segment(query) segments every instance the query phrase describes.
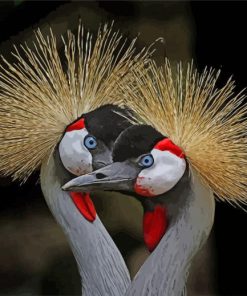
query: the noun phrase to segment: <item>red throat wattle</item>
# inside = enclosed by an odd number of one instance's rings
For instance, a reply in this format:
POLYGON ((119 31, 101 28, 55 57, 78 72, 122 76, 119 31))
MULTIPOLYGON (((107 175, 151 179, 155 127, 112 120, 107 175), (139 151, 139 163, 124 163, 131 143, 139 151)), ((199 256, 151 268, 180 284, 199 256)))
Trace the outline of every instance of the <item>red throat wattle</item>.
POLYGON ((74 192, 70 192, 70 195, 75 205, 79 211, 84 217, 86 219, 90 222, 93 222, 96 218, 96 211, 93 203, 90 197, 89 193, 74 192))
POLYGON ((156 205, 153 211, 147 211, 144 213, 143 222, 143 229, 144 241, 149 251, 152 252, 156 247, 164 235, 168 227, 167 212, 165 207, 161 205, 156 205))

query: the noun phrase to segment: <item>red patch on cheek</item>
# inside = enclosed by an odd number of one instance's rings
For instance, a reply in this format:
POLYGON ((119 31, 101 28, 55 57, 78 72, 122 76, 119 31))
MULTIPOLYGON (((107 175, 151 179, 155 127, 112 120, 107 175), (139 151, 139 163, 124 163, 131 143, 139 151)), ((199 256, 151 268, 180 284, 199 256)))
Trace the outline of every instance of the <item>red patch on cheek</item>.
POLYGON ((168 225, 167 212, 165 207, 161 205, 156 205, 153 211, 149 211, 145 212, 143 219, 143 229, 144 241, 146 245, 150 252, 152 252, 156 247, 164 235, 167 229, 168 225))
POLYGON ((135 192, 140 195, 148 197, 152 197, 155 196, 148 188, 144 187, 141 183, 141 181, 145 179, 144 177, 138 177, 135 183, 134 188, 135 192))
POLYGON ((70 192, 70 195, 75 205, 79 211, 84 217, 86 219, 90 222, 92 222, 95 220, 96 216, 96 211, 93 203, 88 193, 74 192, 70 192))
POLYGON ((66 132, 77 130, 79 130, 85 128, 85 125, 84 118, 82 118, 80 119, 67 127, 66 130, 66 132))

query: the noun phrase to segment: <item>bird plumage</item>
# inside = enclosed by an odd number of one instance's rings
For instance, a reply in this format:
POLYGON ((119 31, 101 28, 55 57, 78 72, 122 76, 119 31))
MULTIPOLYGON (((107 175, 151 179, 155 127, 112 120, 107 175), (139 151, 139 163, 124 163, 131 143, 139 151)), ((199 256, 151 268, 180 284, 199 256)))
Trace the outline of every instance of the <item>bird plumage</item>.
POLYGON ((186 68, 180 64, 174 69, 167 58, 163 66, 159 67, 153 62, 147 68, 134 70, 134 85, 129 85, 125 87, 122 95, 125 99, 125 104, 135 112, 132 121, 151 125, 159 132, 170 139, 183 150, 190 166, 197 171, 204 184, 210 187, 219 199, 235 204, 246 203, 247 197, 247 165, 247 142, 246 133, 247 121, 245 120, 247 113, 246 97, 243 92, 236 93, 234 80, 229 79, 224 86, 217 87, 220 73, 212 69, 205 69, 201 74, 195 69, 192 62, 186 68))
POLYGON ((136 39, 132 40, 128 46, 121 33, 112 31, 112 26, 105 25, 99 28, 96 38, 79 24, 77 35, 68 30, 67 37, 62 37, 64 54, 60 54, 56 39, 51 30, 49 36, 43 36, 40 30, 35 31, 36 39, 32 45, 32 49, 26 45, 21 45, 19 49, 15 48, 13 55, 16 61, 15 63, 9 63, 3 56, 0 68, 0 171, 2 175, 12 175, 14 179, 24 180, 49 157, 60 140, 66 127, 83 114, 93 110, 105 104, 117 104, 117 98, 122 99, 118 94, 118 80, 130 80, 130 69, 146 62, 151 51, 144 50, 137 52, 135 47, 136 39))
POLYGON ((164 197, 148 199, 152 203, 163 203, 167 210, 169 217, 168 228, 165 234, 159 243, 141 267, 139 271, 134 278, 125 295, 132 296, 146 296, 148 291, 154 295, 161 296, 165 295, 174 296, 180 296, 186 289, 187 277, 189 273, 191 263, 195 255, 205 242, 209 235, 213 224, 215 204, 213 195, 209 188, 206 188, 202 183, 196 172, 193 173, 194 177, 192 181, 187 171, 178 184, 170 191, 162 196, 164 197))
POLYGON ((112 296, 124 294, 130 284, 130 278, 128 270, 122 257, 120 252, 111 238, 97 214, 92 224, 83 215, 77 209, 68 192, 62 192, 61 187, 65 181, 71 179, 71 175, 63 168, 57 149, 50 158, 49 162, 41 166, 40 180, 41 178, 41 187, 48 206, 67 237, 70 247, 76 260, 81 280, 82 295, 87 296, 98 296, 107 295, 112 296))

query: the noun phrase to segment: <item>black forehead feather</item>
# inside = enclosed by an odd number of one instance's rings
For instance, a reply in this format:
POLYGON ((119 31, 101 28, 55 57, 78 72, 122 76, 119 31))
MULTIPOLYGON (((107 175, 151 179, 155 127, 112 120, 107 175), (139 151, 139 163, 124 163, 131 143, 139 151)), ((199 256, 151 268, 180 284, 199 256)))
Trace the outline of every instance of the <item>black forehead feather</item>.
POLYGON ((111 144, 109 143, 114 142, 121 132, 125 129, 131 126, 130 122, 124 117, 116 113, 117 112, 126 116, 127 116, 127 111, 116 106, 112 105, 105 105, 93 111, 87 113, 82 116, 85 120, 85 125, 89 133, 98 139, 102 140, 106 145, 111 144))
POLYGON ((152 150, 156 143, 165 138, 165 137, 150 126, 146 125, 136 125, 130 127, 122 132, 114 144, 113 153, 113 161, 123 161, 131 158, 135 158, 143 154, 149 153, 152 150))

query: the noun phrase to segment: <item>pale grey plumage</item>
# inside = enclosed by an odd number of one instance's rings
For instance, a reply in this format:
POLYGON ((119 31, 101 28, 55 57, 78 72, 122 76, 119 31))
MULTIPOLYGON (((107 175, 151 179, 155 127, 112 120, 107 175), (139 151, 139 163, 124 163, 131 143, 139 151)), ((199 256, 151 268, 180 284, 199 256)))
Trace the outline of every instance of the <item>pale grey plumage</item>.
POLYGON ((169 192, 166 193, 162 198, 168 210, 170 222, 168 230, 156 248, 140 269, 127 292, 126 295, 131 296, 176 296, 183 295, 190 264, 194 256, 205 242, 209 236, 214 219, 215 202, 212 192, 202 184, 195 171, 192 176, 188 176, 188 172, 180 181, 178 185, 169 192))
POLYGON ((115 296, 124 295, 130 283, 129 273, 122 257, 119 251, 108 233, 101 222, 98 216, 93 223, 87 221, 78 211, 72 201, 68 193, 61 190, 61 186, 68 180, 68 174, 62 167, 58 155, 51 157, 47 163, 42 165, 41 170, 41 187, 47 203, 51 211, 67 236, 73 253, 76 259, 82 283, 83 295, 90 296, 115 296))

